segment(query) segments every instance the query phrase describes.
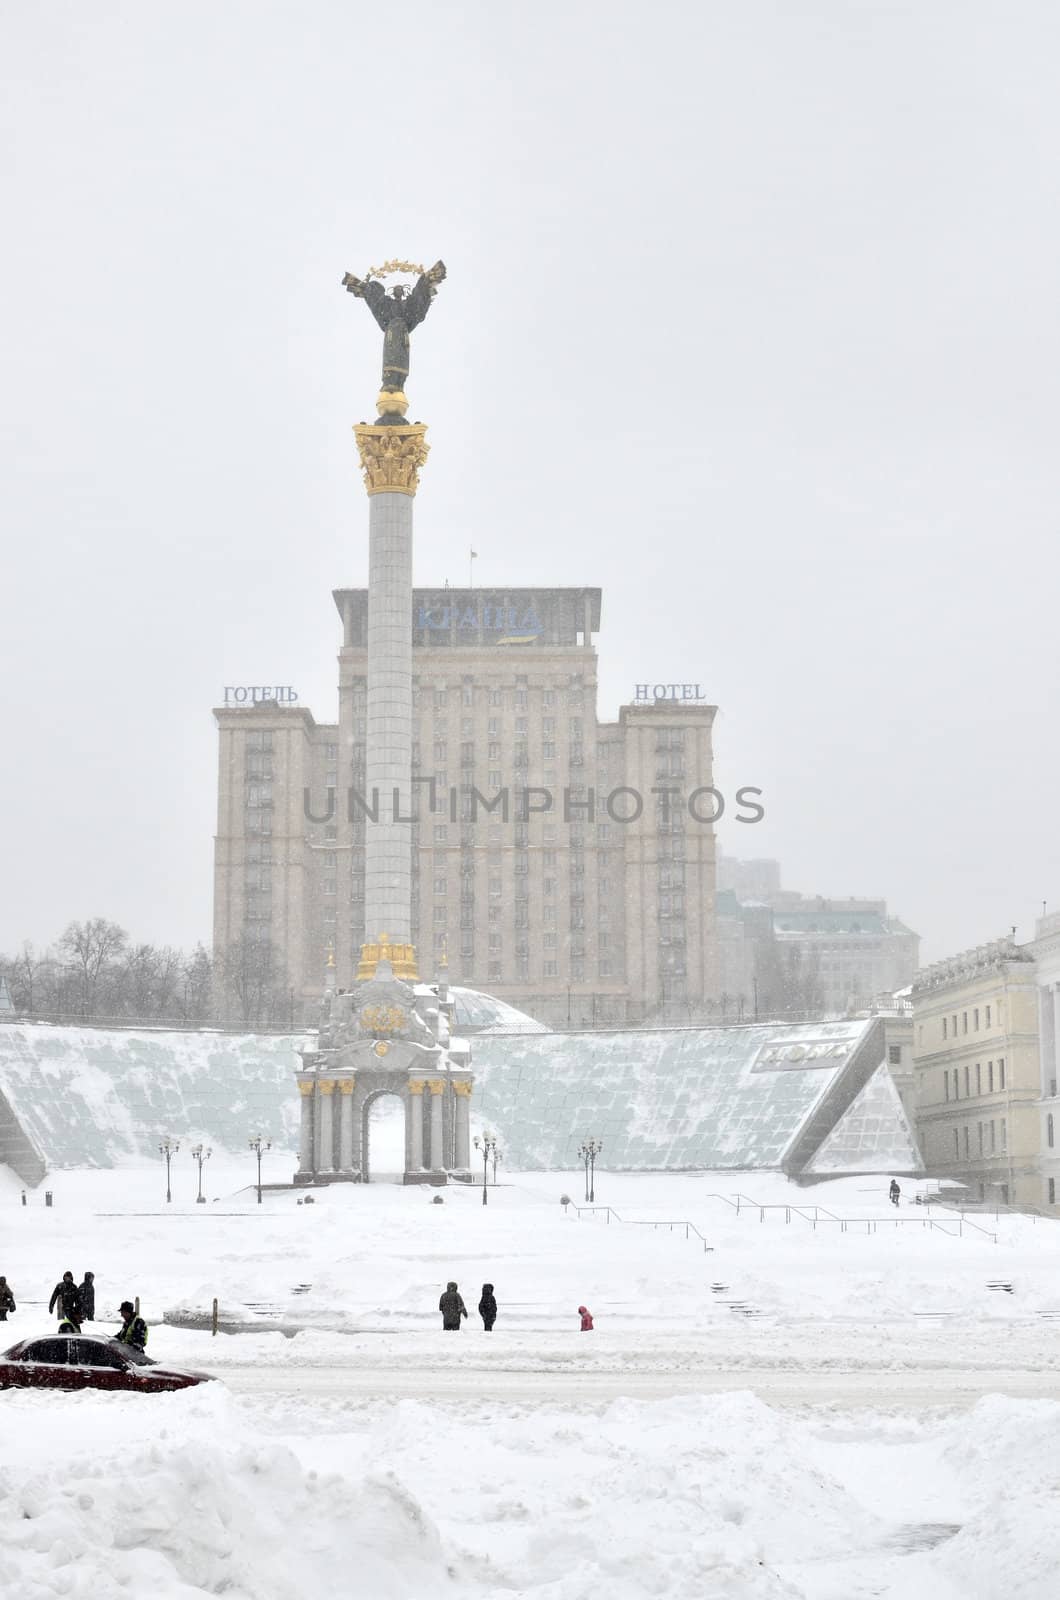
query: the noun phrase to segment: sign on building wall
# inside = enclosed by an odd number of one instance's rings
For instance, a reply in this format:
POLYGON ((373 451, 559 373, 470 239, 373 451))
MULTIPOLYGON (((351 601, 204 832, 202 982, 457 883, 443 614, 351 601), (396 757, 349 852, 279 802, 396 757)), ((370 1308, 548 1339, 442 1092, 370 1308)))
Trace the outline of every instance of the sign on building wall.
POLYGON ((223 705, 232 705, 259 704, 269 702, 280 704, 296 704, 299 698, 297 692, 290 686, 225 686, 223 705))
POLYGON ((707 698, 698 683, 636 683, 635 688, 634 703, 649 703, 662 701, 705 702, 707 698))

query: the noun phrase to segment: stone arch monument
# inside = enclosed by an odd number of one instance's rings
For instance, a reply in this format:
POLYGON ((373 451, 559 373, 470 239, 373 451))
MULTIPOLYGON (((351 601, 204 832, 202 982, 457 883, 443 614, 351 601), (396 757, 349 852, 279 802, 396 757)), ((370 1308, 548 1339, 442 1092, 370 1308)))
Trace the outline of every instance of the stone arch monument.
POLYGON ((394 976, 388 945, 384 946, 373 977, 358 983, 353 992, 324 996, 318 1049, 302 1051, 302 1068, 297 1075, 302 1106, 297 1184, 368 1181, 368 1110, 379 1094, 395 1094, 403 1104, 405 1129, 404 1183, 444 1183, 451 1177, 470 1181, 469 1108, 473 1079, 467 1042, 450 1038, 450 1006, 443 986, 416 985, 394 976))

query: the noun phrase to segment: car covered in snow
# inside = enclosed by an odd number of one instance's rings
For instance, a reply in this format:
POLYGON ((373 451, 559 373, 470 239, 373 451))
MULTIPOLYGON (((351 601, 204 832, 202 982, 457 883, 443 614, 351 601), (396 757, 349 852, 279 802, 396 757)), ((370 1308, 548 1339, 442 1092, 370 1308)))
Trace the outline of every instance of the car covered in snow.
POLYGON ((23 1340, 0 1355, 0 1388, 55 1388, 67 1390, 98 1389, 145 1393, 178 1390, 212 1380, 210 1375, 160 1363, 114 1338, 70 1334, 23 1340))

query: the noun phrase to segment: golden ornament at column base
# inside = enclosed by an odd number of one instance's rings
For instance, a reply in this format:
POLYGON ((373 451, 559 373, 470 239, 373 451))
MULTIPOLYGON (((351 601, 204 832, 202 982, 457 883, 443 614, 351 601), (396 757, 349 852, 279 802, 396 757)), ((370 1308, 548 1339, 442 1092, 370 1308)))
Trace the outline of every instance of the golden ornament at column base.
POLYGON ((412 944, 391 943, 387 934, 382 932, 376 942, 363 944, 356 976, 358 981, 374 977, 380 960, 389 962, 395 977, 409 981, 418 981, 415 948, 412 944))
POLYGON ((414 496, 418 488, 420 468, 425 464, 429 450, 425 437, 427 429, 425 424, 369 424, 355 425, 354 431, 368 495, 394 492, 414 496))
POLYGON ((405 416, 408 408, 408 400, 403 391, 385 389, 380 392, 376 402, 379 415, 397 415, 405 416))

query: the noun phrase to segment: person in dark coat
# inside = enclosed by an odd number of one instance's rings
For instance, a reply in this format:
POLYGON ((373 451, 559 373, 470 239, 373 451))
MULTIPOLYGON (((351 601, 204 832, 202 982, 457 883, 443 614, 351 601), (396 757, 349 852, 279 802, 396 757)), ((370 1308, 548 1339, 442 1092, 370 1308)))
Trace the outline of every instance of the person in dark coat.
POLYGON ((479 1314, 482 1318, 485 1332, 492 1331, 497 1315, 497 1304, 492 1283, 485 1283, 482 1288, 482 1292, 478 1307, 479 1314))
POLYGON ((0 1321, 6 1321, 8 1313, 16 1311, 16 1305, 11 1288, 6 1280, 6 1276, 0 1275, 0 1321))
POLYGON ((122 1303, 119 1309, 123 1320, 123 1326, 115 1336, 118 1341, 124 1343, 141 1352, 145 1350, 148 1334, 147 1324, 142 1317, 136 1314, 134 1305, 127 1301, 122 1303))
POLYGON ((71 1321, 79 1329, 83 1315, 80 1293, 74 1281, 72 1272, 66 1271, 53 1291, 48 1306, 49 1313, 53 1312, 58 1304, 62 1317, 71 1321))
POLYGON ((594 1326, 592 1316, 586 1306, 582 1305, 578 1309, 581 1320, 580 1327, 580 1331, 592 1331, 594 1326))
POLYGON ((467 1317, 467 1311, 456 1282, 450 1281, 447 1286, 439 1301, 439 1308, 443 1316, 443 1329, 450 1331, 460 1330, 461 1319, 467 1317))
POLYGON ((94 1320, 95 1293, 94 1286, 94 1273, 86 1270, 83 1281, 79 1288, 79 1292, 81 1299, 84 1320, 94 1320))
POLYGON ((897 1207, 899 1203, 900 1195, 900 1188, 896 1180, 892 1179, 889 1190, 889 1197, 892 1203, 897 1207))

